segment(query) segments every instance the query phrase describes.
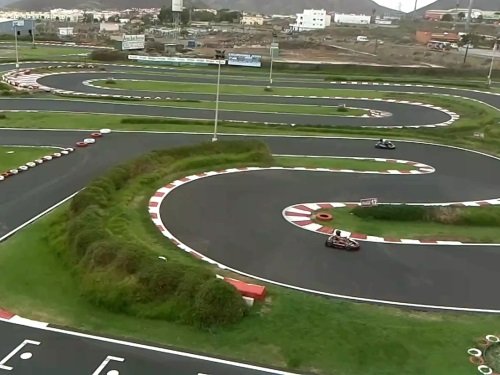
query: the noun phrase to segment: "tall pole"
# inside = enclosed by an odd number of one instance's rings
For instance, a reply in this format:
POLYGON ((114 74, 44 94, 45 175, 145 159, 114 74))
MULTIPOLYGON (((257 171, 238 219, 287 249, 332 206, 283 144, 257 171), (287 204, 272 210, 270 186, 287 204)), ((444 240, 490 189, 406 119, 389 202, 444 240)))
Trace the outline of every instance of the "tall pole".
POLYGON ((35 20, 32 20, 32 48, 34 49, 36 48, 35 41, 36 22, 35 20))
POLYGON ((488 85, 491 86, 492 80, 492 78, 491 80, 494 64, 495 60, 496 52, 498 45, 498 39, 494 44, 492 56, 491 63, 489 71, 488 80, 488 85))
POLYGON ((218 120, 219 104, 220 83, 221 69, 221 61, 219 56, 218 58, 218 71, 217 80, 216 101, 215 119, 214 126, 214 131, 213 135, 212 142, 216 142, 218 140, 217 135, 218 120))
POLYGON ((270 71, 269 80, 271 86, 273 81, 272 82, 273 66, 273 49, 271 45, 270 52, 270 58, 271 56, 270 65, 270 71))
POLYGON ((17 29, 17 21, 14 21, 14 26, 15 42, 15 46, 16 64, 16 70, 19 70, 19 63, 18 46, 17 29))
POLYGON ((470 26, 472 13, 472 9, 474 0, 469 0, 469 4, 468 11, 465 28, 466 35, 468 36, 467 41, 466 50, 463 63, 465 64, 467 59, 469 48, 472 41, 470 30, 470 26))

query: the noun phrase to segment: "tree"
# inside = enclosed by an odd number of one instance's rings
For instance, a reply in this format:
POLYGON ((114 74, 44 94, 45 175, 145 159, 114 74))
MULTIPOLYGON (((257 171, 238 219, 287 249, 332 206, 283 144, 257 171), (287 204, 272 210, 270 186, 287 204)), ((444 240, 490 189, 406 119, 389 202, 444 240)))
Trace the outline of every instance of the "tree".
POLYGON ((450 14, 444 14, 441 19, 441 21, 448 22, 452 22, 453 20, 453 16, 450 14))
POLYGON ((169 21, 167 20, 172 20, 172 12, 171 8, 168 8, 164 6, 164 7, 161 8, 159 13, 158 15, 158 19, 161 24, 165 24, 169 21))
POLYGON ((457 15, 457 16, 460 21, 464 20, 466 16, 464 12, 459 12, 457 15))

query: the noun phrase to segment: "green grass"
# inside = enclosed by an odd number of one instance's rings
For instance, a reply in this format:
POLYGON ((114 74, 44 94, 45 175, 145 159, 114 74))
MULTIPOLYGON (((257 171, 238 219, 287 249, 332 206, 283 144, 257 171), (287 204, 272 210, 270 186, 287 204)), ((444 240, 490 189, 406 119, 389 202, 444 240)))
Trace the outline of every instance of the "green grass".
POLYGON ((397 170, 411 170, 408 166, 403 164, 366 160, 358 160, 350 158, 320 157, 294 156, 274 156, 277 165, 284 167, 296 167, 319 168, 340 169, 344 169, 360 171, 374 171, 397 170))
POLYGON ((427 240, 443 240, 484 243, 500 243, 500 231, 498 226, 477 226, 444 224, 432 222, 415 221, 409 222, 400 222, 389 220, 381 220, 364 218, 360 218, 352 213, 350 208, 336 208, 331 210, 321 210, 321 212, 328 212, 332 214, 334 218, 331 222, 320 222, 324 225, 342 229, 351 232, 360 233, 373 236, 386 237, 384 238, 427 240))
MULTIPOLYGON (((63 57, 73 57, 68 55, 88 53, 92 50, 89 49, 72 47, 54 47, 41 45, 37 45, 33 50, 31 44, 20 44, 18 48, 19 58, 21 60, 31 60, 35 59, 48 60, 53 60, 63 57)), ((7 45, 0 45, 0 61, 4 59, 8 59, 10 60, 15 59, 15 48, 7 45)))
POLYGON ((55 149, 48 148, 34 147, 14 147, 0 146, 0 171, 4 171, 12 169, 33 161, 51 153, 55 152, 55 149))
MULTIPOLYGON (((237 95, 255 95, 259 96, 266 95, 289 95, 298 96, 302 95, 321 96, 365 97, 370 98, 375 98, 380 97, 380 93, 374 92, 361 92, 357 90, 321 89, 317 88, 275 87, 270 91, 264 91, 265 86, 264 83, 262 87, 246 85, 220 85, 220 93, 226 95, 230 94, 237 95)), ((202 93, 215 94, 216 90, 215 84, 201 83, 182 83, 158 81, 137 81, 115 80, 114 84, 106 83, 106 79, 105 80, 93 81, 92 85, 99 87, 105 87, 124 90, 131 90, 157 92, 188 93, 202 93)))
MULTIPOLYGON (((23 316, 106 335, 117 335, 129 339, 144 340, 236 359, 324 374, 373 375, 406 375, 441 374, 467 375, 475 369, 468 363, 465 350, 471 346, 476 338, 492 332, 492 328, 499 325, 500 317, 484 315, 443 313, 423 313, 326 299, 271 286, 269 290, 271 299, 234 327, 209 332, 161 321, 133 318, 104 311, 86 302, 77 292, 78 286, 67 266, 57 255, 58 250, 49 247, 46 236, 67 207, 61 207, 55 212, 35 223, 0 246, 0 265, 2 272, 0 295, 1 306, 23 316), (31 272, 26 273, 26 264, 31 272)), ((143 190, 130 206, 119 206, 132 221, 135 237, 141 241, 147 240, 155 248, 168 257, 184 258, 187 263, 197 261, 178 250, 161 236, 151 223, 146 210, 139 209, 148 195, 143 190)))

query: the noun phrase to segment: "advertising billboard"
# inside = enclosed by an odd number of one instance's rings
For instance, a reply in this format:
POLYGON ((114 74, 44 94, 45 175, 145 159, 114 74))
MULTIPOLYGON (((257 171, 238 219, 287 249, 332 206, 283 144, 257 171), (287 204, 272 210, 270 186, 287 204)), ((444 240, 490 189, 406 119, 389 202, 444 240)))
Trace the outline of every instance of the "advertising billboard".
POLYGON ((229 53, 228 56, 228 65, 241 66, 255 67, 259 67, 263 66, 261 61, 262 57, 263 56, 259 55, 243 54, 229 53))
POLYGON ((144 49, 145 47, 145 35, 123 35, 122 44, 122 50, 133 50, 144 49))
POLYGON ((183 0, 172 0, 172 11, 175 12, 182 12, 183 10, 183 0))

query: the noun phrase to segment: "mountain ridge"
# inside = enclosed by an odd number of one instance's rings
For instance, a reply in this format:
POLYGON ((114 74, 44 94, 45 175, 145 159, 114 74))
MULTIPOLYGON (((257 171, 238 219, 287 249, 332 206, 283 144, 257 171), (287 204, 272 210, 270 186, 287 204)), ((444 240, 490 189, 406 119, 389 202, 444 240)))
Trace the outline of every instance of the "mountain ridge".
MULTIPOLYGON (((385 14, 398 12, 379 5, 371 0, 200 0, 209 8, 219 9, 226 8, 250 12, 259 12, 267 14, 294 14, 301 11, 305 8, 324 9, 330 11, 371 14, 373 9, 378 14, 385 14)), ((58 8, 67 8, 124 9, 138 6, 136 0, 23 0, 18 0, 5 6, 10 9, 29 10, 44 10, 58 8)), ((141 7, 146 8, 160 7, 165 5, 170 6, 170 0, 141 0, 141 7)), ((184 2, 189 4, 189 0, 184 2)))

